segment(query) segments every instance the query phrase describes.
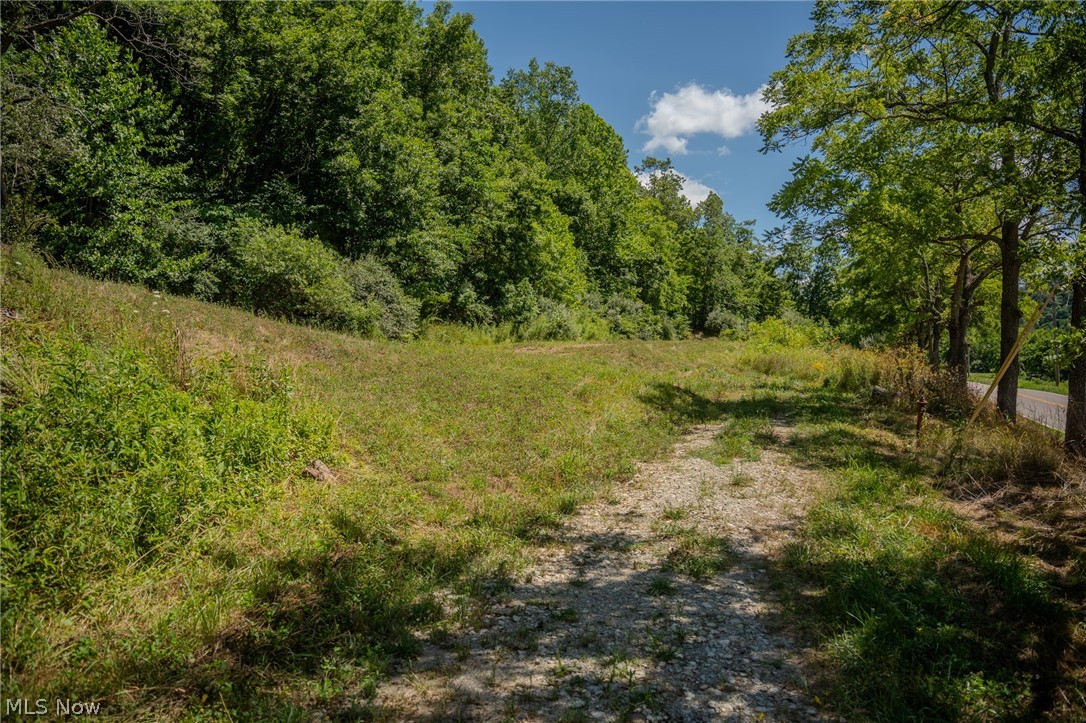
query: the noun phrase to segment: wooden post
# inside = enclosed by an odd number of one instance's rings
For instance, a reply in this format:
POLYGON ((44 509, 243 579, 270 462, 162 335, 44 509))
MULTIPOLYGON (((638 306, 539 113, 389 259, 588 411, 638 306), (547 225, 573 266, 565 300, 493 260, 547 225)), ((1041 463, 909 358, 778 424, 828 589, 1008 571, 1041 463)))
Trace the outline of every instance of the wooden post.
POLYGON ((975 421, 984 405, 988 400, 1011 365, 1031 331, 1045 309, 1054 297, 1057 289, 1053 288, 1045 302, 1038 307, 1023 329, 997 374, 983 397, 978 403, 972 415, 963 429, 963 433, 975 421))
POLYGON ((916 436, 916 443, 919 447, 924 416, 928 402, 925 396, 922 393, 917 404, 916 436))

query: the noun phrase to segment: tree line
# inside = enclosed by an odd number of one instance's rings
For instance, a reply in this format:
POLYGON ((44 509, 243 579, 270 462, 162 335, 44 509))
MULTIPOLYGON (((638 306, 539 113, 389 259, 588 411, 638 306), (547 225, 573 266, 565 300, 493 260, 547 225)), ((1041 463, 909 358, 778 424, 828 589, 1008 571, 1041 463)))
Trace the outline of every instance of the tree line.
MULTIPOLYGON (((1023 309, 1051 296, 1064 305, 1067 327, 1038 337, 1064 359, 1069 387, 1065 443, 1067 451, 1086 455, 1086 164, 1086 7, 1077 2, 821 2, 813 10, 814 28, 789 40, 787 67, 774 74, 766 94, 774 109, 759 120, 767 151, 806 140, 811 151, 795 164, 793 178, 774 196, 771 206, 790 222, 781 234, 785 269, 813 288, 814 314, 833 315, 856 337, 883 335, 911 341, 927 351, 932 366, 944 364, 963 391, 970 371, 970 347, 979 317, 992 316, 986 306, 997 307, 999 362, 1008 358, 1022 329, 1023 309)), ((1020 359, 1016 357, 998 386, 998 407, 1007 418, 1015 419, 1020 359)))
POLYGON ((28 2, 3 5, 3 203, 7 239, 30 241, 63 263, 88 273, 364 334, 411 338, 422 320, 508 325, 519 337, 569 339, 595 334, 655 338, 718 332, 776 312, 783 298, 750 226, 734 220, 715 195, 694 206, 683 196, 681 178, 666 160, 649 158, 631 172, 622 139, 580 96, 570 68, 535 61, 496 82, 471 17, 439 2, 429 14, 406 2, 177 3, 163 2, 28 2))

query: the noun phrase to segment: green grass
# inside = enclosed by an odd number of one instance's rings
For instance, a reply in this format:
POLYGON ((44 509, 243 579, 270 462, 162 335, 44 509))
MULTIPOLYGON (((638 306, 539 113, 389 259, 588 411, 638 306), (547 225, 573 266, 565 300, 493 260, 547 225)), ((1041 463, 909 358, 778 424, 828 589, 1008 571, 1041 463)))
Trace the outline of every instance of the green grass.
MULTIPOLYGON (((1068 394, 1068 382, 1065 380, 1058 384, 1051 380, 1047 379, 1038 379, 1025 376, 1019 377, 1019 388, 1024 389, 1042 391, 1066 395, 1068 394)), ((971 373, 969 376, 970 381, 981 383, 987 385, 991 384, 995 375, 990 373, 971 373)))
MULTIPOLYGON (((1077 547, 1043 538, 1050 554, 1041 564, 1036 533, 1011 546, 951 512, 942 501, 950 485, 1004 485, 1008 476, 1031 489, 1059 489, 1057 443, 1041 429, 978 428, 964 446, 953 447, 951 429, 933 421, 920 451, 913 451, 909 417, 856 404, 880 367, 866 351, 751 347, 720 341, 499 344, 461 329, 430 330, 428 339, 409 344, 369 341, 45 268, 19 249, 3 253, 3 324, 3 686, 6 697, 96 699, 114 717, 165 720, 294 720, 322 711, 363 717, 390 664, 412 653, 420 634, 440 635, 472 621, 518 577, 523 548, 544 539, 562 516, 634 473, 637 461, 659 456, 692 424, 726 422, 709 453, 716 464, 756 458, 764 447, 780 446, 800 465, 822 469, 832 483, 783 561, 796 601, 790 612, 818 643, 831 704, 857 718, 1000 719, 1081 711, 1083 615, 1086 573, 1077 547), (335 480, 318 481, 302 471, 317 456, 333 467, 335 480), (794 436, 784 446, 770 433, 770 419, 794 425, 794 436), (1064 574, 1051 573, 1055 553, 1065 554, 1064 574), (952 447, 956 466, 940 467, 952 447)), ((735 559, 726 540, 689 531, 677 507, 655 525, 673 544, 669 570, 702 579, 726 571, 735 559)), ((666 578, 645 592, 667 595, 666 578)))
POLYGON ((4 305, 18 317, 4 322, 4 497, 3 680, 7 697, 83 696, 105 701, 110 714, 177 718, 221 714, 250 719, 285 718, 371 696, 390 660, 410 653, 419 632, 470 620, 486 597, 507 587, 520 562, 519 551, 583 502, 636 471, 634 462, 661 454, 687 426, 718 418, 720 405, 753 375, 736 364, 737 346, 713 340, 532 345, 374 342, 48 269, 19 249, 3 254, 4 305), (317 456, 336 470, 336 480, 319 482, 302 471, 317 456))
POLYGON ((725 572, 731 568, 735 561, 735 553, 730 543, 726 538, 706 534, 690 529, 682 529, 675 536, 677 543, 669 553, 665 561, 665 569, 685 574, 697 580, 702 580, 725 572))
POLYGON ((726 421, 723 428, 715 437, 711 445, 695 452, 696 456, 706 459, 718 465, 726 466, 737 460, 756 461, 760 459, 762 446, 768 441, 772 440, 772 429, 768 418, 732 417, 726 421))
MULTIPOLYGON (((1030 430, 993 432, 981 429, 956 447, 958 466, 950 470, 938 461, 947 453, 950 429, 933 419, 920 453, 909 440, 907 415, 883 414, 849 403, 827 404, 831 397, 821 391, 793 398, 790 416, 797 423, 791 441, 782 447, 799 464, 821 470, 831 486, 809 513, 797 539, 788 545, 778 577, 792 617, 813 637, 821 657, 823 699, 850 718, 881 720, 984 720, 1073 719, 1086 708, 1081 691, 1086 620, 1082 604, 1084 552, 1073 552, 1067 571, 1055 574, 1041 544, 1014 546, 960 517, 947 503, 947 493, 962 481, 983 479, 990 461, 999 461, 1001 483, 1005 488, 1026 468, 1015 464, 1025 448, 1056 448, 1055 438, 1035 438, 1030 430)), ((755 419, 765 410, 755 405, 741 411, 755 419)), ((1059 459, 1045 462, 1051 471, 1059 459)))

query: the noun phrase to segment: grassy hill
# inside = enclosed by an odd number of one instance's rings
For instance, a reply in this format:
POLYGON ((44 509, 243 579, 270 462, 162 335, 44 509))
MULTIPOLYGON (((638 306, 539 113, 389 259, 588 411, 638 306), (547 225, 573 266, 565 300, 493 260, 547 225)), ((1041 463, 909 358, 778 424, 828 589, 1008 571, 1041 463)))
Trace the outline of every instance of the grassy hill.
POLYGON ((51 269, 26 250, 3 253, 3 676, 5 697, 93 699, 121 717, 152 719, 295 720, 365 702, 389 663, 483 613, 488 600, 513 582, 527 546, 544 543, 554 525, 581 502, 624 484, 640 461, 657 457, 690 425, 735 416, 725 458, 758 442, 750 433, 766 415, 793 415, 797 440, 782 448, 797 463, 822 470, 836 484, 782 564, 783 585, 824 590, 816 606, 805 595, 791 612, 826 652, 827 670, 843 670, 835 703, 843 710, 909 711, 930 704, 965 714, 993 705, 1014 711, 1031 704, 1029 670, 1041 670, 1050 689, 1082 675, 1065 631, 1081 625, 1081 610, 1064 602, 1082 590, 1083 555, 1067 552, 1058 571, 1049 562, 1053 538, 1033 532, 1019 547, 999 542, 945 505, 946 491, 980 483, 1019 491, 1052 471, 1059 448, 1044 430, 988 428, 955 443, 952 426, 932 420, 921 448, 914 449, 908 412, 869 408, 866 393, 873 381, 906 386, 914 381, 905 361, 811 342, 802 331, 767 322, 744 343, 719 341, 493 344, 467 330, 439 326, 410 344, 370 341, 51 269), (848 671, 882 671, 862 685, 848 671), (1058 642, 1073 653, 1044 657, 1058 642))
POLYGON ((347 670, 332 687, 371 687, 386 655, 409 649, 414 631, 471 615, 483 586, 496 584, 517 564, 517 549, 588 497, 631 475, 635 461, 659 455, 686 425, 709 418, 715 401, 742 387, 737 348, 718 342, 501 345, 418 341, 409 345, 365 340, 49 269, 33 255, 17 250, 4 253, 5 530, 4 665, 8 696, 110 696, 117 706, 181 706, 208 700, 272 710, 329 694, 322 671, 347 670), (304 472, 319 457, 334 470, 334 479, 317 480, 304 472))

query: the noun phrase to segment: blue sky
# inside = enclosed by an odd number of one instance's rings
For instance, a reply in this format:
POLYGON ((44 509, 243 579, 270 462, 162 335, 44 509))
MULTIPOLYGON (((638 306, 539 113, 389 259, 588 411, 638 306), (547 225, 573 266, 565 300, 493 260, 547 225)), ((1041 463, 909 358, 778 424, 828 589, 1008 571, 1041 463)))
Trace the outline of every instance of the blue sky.
MULTIPOLYGON (((762 156, 758 151, 762 144, 753 122, 761 110, 758 90, 784 62, 787 38, 810 28, 811 3, 787 2, 528 2, 453 0, 454 11, 472 13, 476 29, 483 39, 497 81, 511 68, 525 68, 532 57, 571 67, 582 97, 624 137, 632 167, 646 155, 671 158, 677 170, 690 180, 686 192, 697 199, 710 188, 722 196, 726 209, 740 220, 756 219, 759 232, 779 223, 765 205, 788 176, 789 166, 801 152, 801 148, 762 156)), ((433 3, 423 2, 420 7, 428 11, 433 3)))

